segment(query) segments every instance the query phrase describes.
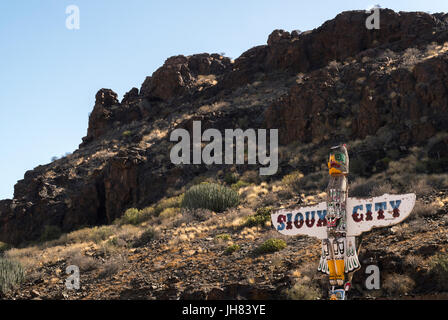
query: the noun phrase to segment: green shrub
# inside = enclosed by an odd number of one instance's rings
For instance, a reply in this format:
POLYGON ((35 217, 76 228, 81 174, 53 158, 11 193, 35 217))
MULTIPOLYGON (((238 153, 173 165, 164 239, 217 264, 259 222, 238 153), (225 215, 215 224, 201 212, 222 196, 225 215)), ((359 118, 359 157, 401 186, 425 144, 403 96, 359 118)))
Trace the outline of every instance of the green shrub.
POLYGON ((25 273, 23 268, 20 263, 3 258, 0 258, 0 292, 5 293, 17 285, 18 285, 23 281, 25 277, 25 273))
POLYGON ((281 239, 272 238, 267 240, 259 247, 255 250, 259 253, 271 253, 279 251, 285 248, 286 248, 287 245, 285 241, 281 239))
POLYGON ((155 211, 154 207, 150 206, 148 207, 146 207, 140 210, 140 215, 142 215, 142 218, 140 219, 144 219, 146 220, 155 215, 155 211))
POLYGON ((112 238, 107 241, 107 245, 113 246, 117 246, 119 245, 118 238, 116 237, 114 237, 112 238))
POLYGON ((442 254, 434 256, 431 260, 430 266, 430 270, 429 272, 433 279, 438 289, 445 291, 448 290, 448 254, 442 254))
POLYGON ((271 221, 271 217, 272 207, 263 207, 258 209, 257 209, 256 213, 253 215, 247 217, 243 224, 243 226, 247 227, 260 226, 265 226, 265 224, 269 221, 271 221))
POLYGON ((240 250, 240 246, 236 244, 231 244, 233 245, 228 246, 225 251, 226 254, 232 254, 232 253, 237 251, 240 250))
POLYGON ((43 242, 50 241, 59 238, 61 235, 61 230, 58 226, 52 225, 46 225, 44 228, 42 233, 40 237, 40 241, 43 242))
POLYGON ((71 243, 78 243, 92 241, 98 243, 107 239, 115 233, 115 228, 117 227, 111 226, 102 226, 98 227, 84 228, 77 230, 73 231, 68 234, 67 233, 66 242, 71 243))
POLYGON ((112 235, 113 235, 115 231, 113 227, 111 226, 102 226, 98 227, 94 227, 91 232, 89 241, 90 240, 95 241, 93 242, 98 243, 107 239, 112 235))
POLYGON ((228 234, 220 234, 215 237, 215 238, 219 240, 223 240, 227 241, 231 240, 231 236, 228 234))
POLYGON ((166 219, 177 216, 180 212, 180 209, 178 208, 165 208, 159 215, 159 217, 162 219, 166 219))
POLYGON ((151 207, 150 207, 140 210, 135 208, 131 208, 125 211, 124 215, 118 219, 113 223, 117 224, 122 225, 128 224, 133 225, 137 225, 143 222, 148 220, 150 217, 154 215, 154 209, 151 207))
POLYGON ((139 223, 140 219, 140 213, 138 209, 136 208, 129 208, 131 209, 127 209, 124 214, 119 220, 119 224, 130 224, 134 225, 139 223))
POLYGON ((240 190, 239 189, 250 185, 251 184, 242 180, 240 180, 235 183, 231 185, 231 188, 236 191, 240 190))
POLYGON ((239 204, 239 197, 238 193, 230 188, 212 183, 205 183, 193 186, 186 192, 182 202, 182 207, 190 209, 195 209, 199 208, 208 209, 217 212, 222 212, 228 208, 234 207, 239 204))
POLYGON ((128 130, 125 131, 121 134, 126 137, 130 136, 131 134, 132 136, 132 131, 128 130))
POLYGON ((166 209, 169 208, 180 208, 183 200, 184 195, 183 194, 178 196, 160 200, 156 205, 154 208, 154 214, 157 216, 166 209))
POLYGON ((237 173, 231 172, 227 172, 224 177, 224 181, 227 185, 231 185, 236 183, 238 180, 239 179, 239 175, 237 173))

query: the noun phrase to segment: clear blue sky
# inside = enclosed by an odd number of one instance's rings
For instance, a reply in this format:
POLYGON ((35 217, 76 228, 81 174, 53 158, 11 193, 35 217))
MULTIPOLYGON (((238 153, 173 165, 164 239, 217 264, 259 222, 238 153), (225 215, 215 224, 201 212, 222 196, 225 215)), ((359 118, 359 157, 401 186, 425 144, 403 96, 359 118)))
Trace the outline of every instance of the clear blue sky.
POLYGON ((88 113, 93 109, 95 93, 101 88, 111 88, 121 96, 133 87, 139 88, 145 77, 161 66, 166 58, 173 55, 182 54, 225 52, 227 56, 234 58, 255 45, 265 44, 268 36, 272 30, 279 28, 289 31, 299 29, 303 31, 315 28, 344 10, 363 9, 376 4, 399 11, 422 11, 437 12, 448 11, 448 0, 411 1, 358 1, 238 0, 217 1, 127 0, 1 0, 0 8, 0 199, 12 198, 14 185, 27 171, 41 164, 48 164, 53 156, 60 156, 67 152, 73 152, 86 134, 88 122, 88 113), (80 30, 69 30, 65 27, 66 7, 73 4, 80 8, 80 30))

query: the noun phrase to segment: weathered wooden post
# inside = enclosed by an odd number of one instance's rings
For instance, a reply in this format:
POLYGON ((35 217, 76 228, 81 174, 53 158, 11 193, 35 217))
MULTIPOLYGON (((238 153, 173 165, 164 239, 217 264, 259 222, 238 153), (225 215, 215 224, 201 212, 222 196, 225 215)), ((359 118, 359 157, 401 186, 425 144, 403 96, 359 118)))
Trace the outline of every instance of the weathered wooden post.
POLYGON ((360 263, 357 256, 356 237, 362 233, 370 230, 374 227, 384 227, 400 223, 410 214, 415 204, 416 194, 393 195, 387 194, 379 197, 360 199, 348 197, 348 185, 347 176, 349 172, 349 158, 345 144, 331 148, 328 164, 330 179, 327 189, 327 200, 314 206, 295 209, 283 209, 276 212, 271 215, 273 225, 280 233, 292 236, 302 234, 322 239, 322 253, 318 267, 318 271, 328 274, 331 287, 329 295, 330 299, 341 300, 346 299, 346 293, 351 287, 350 280, 354 272, 360 268, 360 263))

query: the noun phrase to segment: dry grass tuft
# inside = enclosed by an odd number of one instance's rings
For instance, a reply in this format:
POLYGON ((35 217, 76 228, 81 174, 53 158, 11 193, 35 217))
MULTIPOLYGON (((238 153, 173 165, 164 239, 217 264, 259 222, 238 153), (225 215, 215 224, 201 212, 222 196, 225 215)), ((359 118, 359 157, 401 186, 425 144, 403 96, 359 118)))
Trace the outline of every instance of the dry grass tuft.
POLYGON ((412 291, 415 286, 415 281, 407 275, 395 274, 389 274, 384 277, 382 289, 386 294, 393 295, 401 295, 408 294, 412 291))

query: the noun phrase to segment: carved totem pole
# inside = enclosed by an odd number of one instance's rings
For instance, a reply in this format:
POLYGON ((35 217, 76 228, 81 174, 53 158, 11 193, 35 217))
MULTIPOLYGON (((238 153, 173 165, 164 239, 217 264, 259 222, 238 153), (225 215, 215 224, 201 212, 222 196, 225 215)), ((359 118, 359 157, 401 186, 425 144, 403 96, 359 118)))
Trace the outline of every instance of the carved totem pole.
POLYGON ((318 267, 318 271, 328 274, 331 287, 329 295, 330 299, 343 300, 351 286, 350 282, 354 272, 360 268, 357 252, 356 237, 362 233, 370 230, 374 227, 390 226, 401 222, 410 214, 414 206, 416 198, 415 194, 393 195, 386 194, 379 197, 360 199, 348 197, 348 185, 347 176, 349 172, 349 158, 345 144, 331 148, 328 164, 330 179, 327 189, 327 200, 314 206, 290 210, 286 209, 279 210, 271 215, 273 226, 281 233, 287 235, 307 235, 322 239, 322 253, 318 267))

